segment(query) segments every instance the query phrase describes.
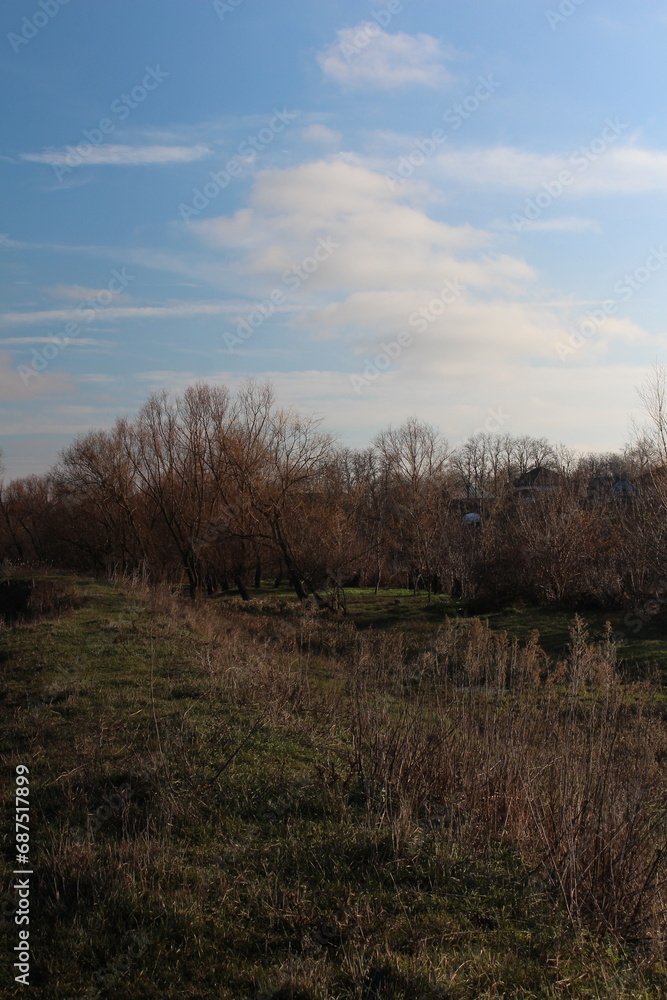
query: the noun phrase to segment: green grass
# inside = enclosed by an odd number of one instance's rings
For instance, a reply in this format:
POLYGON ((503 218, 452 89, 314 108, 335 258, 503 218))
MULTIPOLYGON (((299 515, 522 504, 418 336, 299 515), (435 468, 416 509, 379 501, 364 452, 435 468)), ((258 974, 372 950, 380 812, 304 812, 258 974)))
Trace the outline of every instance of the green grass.
MULTIPOLYGON (((151 611, 143 601, 109 584, 80 579, 81 608, 3 633, 0 738, 4 748, 3 823, 10 816, 13 767, 22 762, 30 767, 33 810, 34 920, 31 924, 33 994, 45 998, 233 998, 471 1000, 498 998, 655 998, 667 996, 667 969, 611 942, 573 929, 552 894, 508 846, 475 852, 457 845, 436 825, 413 825, 400 840, 372 815, 353 784, 346 787, 343 763, 350 739, 342 723, 316 710, 319 686, 335 679, 335 664, 309 660, 310 710, 296 707, 268 715, 261 683, 253 699, 214 679, 206 665, 212 642, 180 617, 151 611)), ((402 629, 419 638, 453 607, 449 599, 413 597, 407 592, 348 591, 348 613, 360 625, 402 629)), ((12 980, 8 961, 17 929, 9 920, 1 927, 5 960, 0 975, 2 997, 26 995, 12 980)), ((540 626, 538 613, 505 613, 517 630, 540 626)), ((239 661, 245 670, 264 636, 238 644, 239 661)), ((284 660, 285 670, 304 671, 294 655, 284 660)), ((567 619, 552 618, 554 642, 567 619)), ((8 836, 3 854, 9 870, 13 860, 8 836)))
MULTIPOLYGON (((534 630, 539 631, 541 644, 551 657, 563 655, 569 641, 569 629, 576 612, 585 619, 593 637, 602 637, 606 622, 610 621, 615 632, 623 632, 625 637, 619 645, 618 655, 621 660, 641 664, 655 663, 667 665, 667 613, 644 613, 645 603, 640 603, 635 608, 609 612, 587 609, 519 606, 479 615, 493 630, 504 631, 525 642, 534 630)), ((382 589, 377 595, 373 588, 348 588, 344 593, 347 614, 359 628, 397 629, 414 639, 429 636, 445 616, 468 616, 461 601, 442 594, 429 596, 423 591, 414 595, 411 590, 395 588, 382 589)), ((259 589, 251 588, 248 593, 253 601, 284 606, 297 602, 294 592, 286 585, 276 589, 268 580, 259 589)), ((242 604, 236 590, 217 595, 214 600, 242 604)))

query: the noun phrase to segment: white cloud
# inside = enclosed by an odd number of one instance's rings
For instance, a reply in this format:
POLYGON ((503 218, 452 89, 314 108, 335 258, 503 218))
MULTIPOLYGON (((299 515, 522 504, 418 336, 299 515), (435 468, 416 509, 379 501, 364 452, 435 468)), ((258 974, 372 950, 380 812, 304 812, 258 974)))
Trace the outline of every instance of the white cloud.
POLYGON ((454 226, 430 218, 423 209, 406 204, 399 193, 392 193, 381 176, 365 168, 338 161, 319 161, 283 171, 264 171, 258 175, 249 205, 232 216, 192 223, 190 228, 210 245, 236 257, 228 263, 231 282, 255 295, 276 286, 290 263, 304 257, 319 238, 331 239, 339 246, 291 298, 298 310, 290 322, 293 329, 305 331, 311 339, 339 340, 356 359, 377 352, 383 341, 405 330, 414 334, 414 343, 400 358, 399 367, 412 371, 441 372, 445 377, 453 364, 494 365, 528 357, 557 362, 554 343, 566 338, 566 309, 540 304, 536 272, 522 259, 493 251, 493 235, 468 225, 454 226), (453 302, 443 305, 441 294, 448 282, 457 289, 453 302))
POLYGON ((52 166, 71 167, 86 165, 105 165, 126 166, 164 164, 199 160, 211 152, 206 145, 184 146, 166 146, 156 145, 137 147, 115 144, 92 146, 86 143, 68 150, 48 150, 41 153, 23 153, 20 158, 25 161, 47 164, 52 166))
POLYGON ((33 377, 29 377, 24 383, 18 368, 12 365, 10 352, 0 352, 0 399, 4 402, 29 399, 51 393, 72 390, 71 380, 63 373, 45 371, 33 377))
MULTIPOLYGON (((546 232, 567 232, 600 231, 600 225, 594 220, 582 217, 570 216, 564 216, 550 219, 527 221, 523 224, 523 231, 546 232)), ((516 232, 515 225, 508 220, 498 220, 494 225, 494 229, 516 232)))
MULTIPOLYGON (((600 338, 632 345, 648 345, 657 343, 657 338, 651 335, 631 319, 626 317, 608 317, 598 324, 598 334, 600 338)), ((583 314, 577 321, 580 326, 586 321, 587 317, 583 314)))
POLYGON ((560 173, 567 170, 573 180, 561 188, 565 197, 623 194, 640 194, 667 190, 667 152, 643 149, 628 145, 621 147, 611 147, 598 154, 592 152, 587 156, 578 151, 568 155, 539 154, 508 147, 461 149, 444 152, 435 158, 439 179, 456 181, 468 186, 517 190, 529 195, 542 190, 544 184, 557 184, 560 173))
MULTIPOLYGON (((245 343, 242 364, 273 379, 284 401, 321 412, 329 425, 365 444, 378 427, 413 413, 418 398, 420 415, 442 426, 452 439, 475 430, 489 408, 501 407, 513 417, 506 430, 543 434, 573 442, 581 439, 581 426, 589 427, 593 445, 615 447, 624 439, 625 414, 634 404, 633 387, 643 380, 639 369, 609 363, 641 346, 646 353, 657 341, 629 319, 611 318, 566 366, 558 358, 555 343, 566 340, 583 304, 541 292, 537 274, 523 259, 496 251, 493 234, 469 225, 452 225, 431 217, 408 183, 392 193, 381 174, 338 158, 258 173, 246 204, 232 215, 189 223, 189 231, 206 246, 206 256, 192 257, 187 266, 210 275, 223 275, 231 296, 223 302, 175 302, 165 305, 101 309, 105 319, 168 318, 223 314, 233 319, 248 309, 248 299, 261 299, 280 284, 283 271, 310 253, 318 240, 330 238, 340 246, 289 298, 280 318, 295 341, 323 337, 341 345, 337 350, 346 371, 268 372, 275 363, 258 363, 268 344, 277 343, 264 332, 245 343), (388 371, 356 395, 349 379, 405 328, 414 338, 388 371), (465 285, 465 291, 421 329, 409 319, 435 300, 447 279, 465 285)), ((135 375, 135 383, 179 387, 196 380, 197 373, 149 371, 135 375)), ((0 321, 29 323, 77 316, 69 309, 5 315, 0 321)), ((172 271, 183 265, 169 255, 157 253, 143 262, 172 271)), ((207 373, 205 378, 233 384, 247 372, 207 373)), ((577 230, 582 222, 568 217, 563 226, 577 230)))
POLYGON ((409 85, 418 85, 435 88, 449 84, 453 78, 444 66, 445 59, 452 54, 443 48, 439 40, 428 34, 387 33, 375 22, 362 22, 355 27, 338 30, 336 41, 318 55, 318 62, 324 74, 344 88, 370 87, 388 89, 409 85))
POLYGON ((302 137, 308 141, 319 144, 337 146, 341 141, 342 137, 342 133, 319 123, 314 123, 302 129, 302 137))
POLYGON ((469 225, 453 226, 433 220, 421 210, 404 203, 391 191, 382 176, 365 168, 336 161, 318 161, 283 171, 264 171, 258 174, 249 206, 232 215, 191 223, 190 228, 212 247, 227 250, 241 259, 228 265, 230 281, 257 276, 257 290, 280 277, 281 272, 309 253, 319 238, 329 238, 341 245, 304 285, 304 289, 350 292, 363 289, 439 289, 446 278, 487 286, 530 280, 533 271, 521 260, 500 256, 481 259, 478 253, 491 245, 492 236, 469 225))
MULTIPOLYGON (((323 350, 344 352, 350 373, 358 373, 404 330, 411 334, 411 343, 396 355, 389 371, 376 383, 392 387, 391 400, 421 398, 421 386, 439 381, 442 391, 464 402, 471 386, 487 385, 489 407, 502 402, 498 386, 523 397, 532 378, 530 365, 558 370, 558 383, 565 394, 571 373, 606 358, 607 365, 632 349, 650 350, 663 342, 626 317, 609 318, 565 367, 555 345, 567 341, 582 304, 541 290, 536 272, 522 259, 495 251, 493 234, 465 225, 456 227, 430 217, 422 206, 410 204, 409 185, 393 193, 378 173, 337 159, 317 161, 286 170, 258 173, 248 203, 235 214, 192 223, 189 228, 225 259, 231 286, 259 300, 280 284, 283 271, 307 254, 319 238, 332 238, 340 247, 288 298, 295 311, 286 320, 293 337, 339 344, 323 350), (465 288, 443 305, 440 293, 448 281, 465 288)), ((243 345, 250 355, 274 341, 262 336, 243 345)), ((560 223, 566 229, 582 229, 588 220, 568 219, 560 223)), ((348 395, 355 396, 348 374, 345 378, 348 395)), ((584 402, 576 412, 588 412, 584 402)), ((387 407, 387 419, 397 419, 387 407)), ((367 392, 377 398, 369 382, 367 392)))
MULTIPOLYGON (((239 304, 226 301, 217 303, 179 303, 165 306, 123 307, 99 307, 97 318, 106 321, 130 319, 155 319, 188 318, 238 312, 239 304)), ((17 312, 0 314, 0 325, 28 325, 38 323, 58 321, 77 321, 88 322, 86 309, 82 311, 73 310, 43 310, 23 313, 17 312)))

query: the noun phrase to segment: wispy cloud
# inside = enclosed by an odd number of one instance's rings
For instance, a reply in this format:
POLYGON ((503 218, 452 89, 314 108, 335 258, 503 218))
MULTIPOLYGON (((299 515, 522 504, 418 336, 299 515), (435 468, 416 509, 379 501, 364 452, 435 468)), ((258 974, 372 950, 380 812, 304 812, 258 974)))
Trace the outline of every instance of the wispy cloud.
MULTIPOLYGON (((20 346, 32 344, 53 343, 53 337, 18 337, 14 338, 0 338, 0 345, 15 346, 20 346)), ((106 347, 113 346, 112 342, 108 341, 86 338, 73 337, 68 339, 68 345, 77 346, 97 346, 106 347)))
MULTIPOLYGON (((600 224, 592 219, 575 216, 565 216, 551 219, 531 221, 526 222, 524 231, 547 232, 569 232, 600 231, 600 224)), ((499 220, 493 225, 494 229, 505 231, 515 231, 515 227, 509 220, 499 220)))
POLYGON ((91 298, 96 298, 102 293, 109 290, 105 288, 92 288, 75 284, 69 285, 64 285, 60 284, 49 287, 47 291, 56 298, 79 302, 91 298))
POLYGON ((21 153, 21 160, 55 166, 109 165, 116 166, 138 166, 196 161, 210 154, 210 148, 204 145, 186 146, 153 145, 136 147, 116 144, 101 145, 96 147, 90 146, 89 150, 83 154, 73 149, 53 149, 38 153, 21 153))
POLYGON ((81 383, 106 384, 116 382, 118 378, 107 374, 97 373, 89 373, 87 374, 79 375, 76 380, 81 383))
MULTIPOLYGON (((218 303, 180 303, 163 306, 149 306, 105 308, 99 315, 105 321, 131 319, 156 319, 183 318, 218 315, 229 313, 236 313, 244 306, 227 301, 218 303)), ((40 310, 29 312, 15 312, 0 314, 0 325, 26 325, 57 321, 81 320, 81 310, 40 310)))
POLYGON ((435 88, 451 83, 452 77, 444 64, 451 51, 445 50, 437 38, 423 33, 413 35, 402 32, 390 34, 373 22, 363 22, 354 27, 337 30, 337 40, 317 55, 323 74, 345 88, 369 88, 389 89, 410 85, 417 85, 435 88))
POLYGON ((564 170, 571 174, 573 181, 565 190, 569 196, 586 196, 620 194, 639 194, 667 190, 667 152, 645 149, 630 145, 606 149, 600 153, 584 145, 570 154, 540 154, 511 147, 461 149, 444 152, 435 159, 440 177, 457 181, 468 186, 511 189, 529 192, 558 177, 564 170))

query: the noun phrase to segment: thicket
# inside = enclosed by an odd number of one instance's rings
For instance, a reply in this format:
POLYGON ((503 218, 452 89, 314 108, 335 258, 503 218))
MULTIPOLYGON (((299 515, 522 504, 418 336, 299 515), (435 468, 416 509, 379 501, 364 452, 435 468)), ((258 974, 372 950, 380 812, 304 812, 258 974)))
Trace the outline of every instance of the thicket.
POLYGON ((252 588, 268 578, 291 585, 299 598, 336 606, 341 588, 398 586, 450 593, 480 611, 515 601, 609 608, 631 606, 662 591, 667 549, 667 481, 660 449, 644 444, 619 454, 578 456, 543 439, 481 434, 453 450, 436 429, 415 419, 380 433, 367 450, 342 449, 315 421, 276 407, 270 387, 248 384, 234 397, 224 388, 197 384, 175 399, 164 393, 152 396, 134 420, 119 420, 111 431, 86 433, 67 448, 49 474, 11 481, 0 487, 0 556, 16 565, 44 564, 89 573, 187 585, 191 594, 234 588, 247 600, 252 588))

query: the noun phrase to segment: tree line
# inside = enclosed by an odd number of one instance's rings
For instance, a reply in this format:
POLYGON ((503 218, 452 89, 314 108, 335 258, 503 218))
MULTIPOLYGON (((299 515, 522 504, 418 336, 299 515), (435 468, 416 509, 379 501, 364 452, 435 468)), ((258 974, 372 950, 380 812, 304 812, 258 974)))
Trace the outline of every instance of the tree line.
POLYGON ((175 397, 163 392, 152 395, 134 419, 119 419, 110 431, 94 431, 76 438, 47 474, 0 484, 0 557, 13 564, 45 564, 91 574, 130 575, 187 586, 191 595, 235 588, 245 600, 262 580, 291 586, 299 599, 334 606, 347 586, 400 587, 454 595, 483 611, 515 601, 622 608, 659 590, 667 552, 667 437, 664 433, 665 375, 657 368, 643 396, 650 423, 622 453, 580 455, 536 437, 480 433, 453 450, 437 429, 415 418, 380 432, 368 449, 344 449, 314 419, 277 406, 271 386, 248 382, 235 395, 226 388, 199 383, 175 397))

